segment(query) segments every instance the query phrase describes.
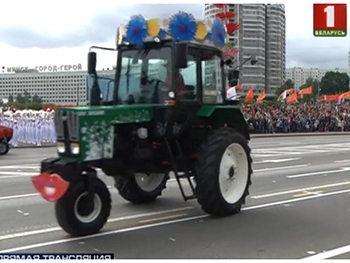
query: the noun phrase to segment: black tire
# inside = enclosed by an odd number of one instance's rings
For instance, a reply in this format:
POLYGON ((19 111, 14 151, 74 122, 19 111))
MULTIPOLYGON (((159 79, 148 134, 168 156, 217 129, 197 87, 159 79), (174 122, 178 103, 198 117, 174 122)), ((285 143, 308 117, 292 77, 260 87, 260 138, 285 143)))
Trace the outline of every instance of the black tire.
POLYGON ((9 152, 10 148, 10 147, 9 143, 3 141, 1 142, 0 143, 0 155, 5 155, 9 152))
MULTIPOLYGON (((95 185, 95 197, 98 196, 101 202, 101 207, 100 211, 95 219, 89 222, 83 222, 76 216, 75 207, 77 200, 82 194, 86 193, 86 184, 82 181, 76 183, 72 183, 67 191, 63 197, 55 203, 55 212, 58 223, 62 229, 70 235, 74 237, 81 236, 85 236, 94 234, 100 231, 106 223, 110 215, 111 207, 111 198, 110 193, 108 189, 104 183, 100 179, 96 179, 95 185)), ((82 202, 80 203, 86 204, 86 202, 82 202)))
MULTIPOLYGON (((228 216, 240 212, 242 205, 245 204, 245 200, 249 193, 249 188, 251 184, 252 165, 251 151, 247 140, 239 133, 229 128, 226 128, 215 131, 212 135, 208 136, 207 141, 201 146, 195 168, 196 190, 198 201, 204 211, 215 216, 228 216), (246 155, 247 167, 242 168, 247 172, 242 178, 241 194, 238 200, 231 203, 227 202, 220 190, 219 177, 220 176, 219 172, 221 160, 226 150, 231 144, 239 144, 243 149, 246 155)), ((238 180, 235 184, 239 184, 238 180)))
POLYGON ((151 191, 146 191, 141 188, 138 184, 134 176, 115 176, 114 178, 115 182, 115 186, 121 196, 126 200, 134 204, 144 204, 154 202, 157 198, 157 197, 162 195, 162 191, 166 188, 166 184, 169 178, 168 174, 164 174, 164 177, 155 189, 151 191))

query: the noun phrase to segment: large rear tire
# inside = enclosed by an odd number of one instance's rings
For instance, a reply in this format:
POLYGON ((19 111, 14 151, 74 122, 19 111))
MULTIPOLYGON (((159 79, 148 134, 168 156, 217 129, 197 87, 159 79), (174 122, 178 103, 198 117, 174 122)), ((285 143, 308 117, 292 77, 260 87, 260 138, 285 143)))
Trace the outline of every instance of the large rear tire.
POLYGON ((213 135, 208 137, 207 141, 201 147, 195 169, 196 186, 196 191, 198 198, 198 202, 204 211, 215 216, 228 216, 240 212, 242 205, 245 204, 245 200, 249 193, 249 188, 251 184, 252 165, 252 160, 250 154, 251 151, 247 141, 240 133, 228 128, 217 130, 213 135))
POLYGON ((143 204, 152 202, 156 200, 158 196, 161 196, 162 192, 166 187, 166 184, 169 178, 168 174, 149 174, 151 175, 143 174, 136 174, 132 176, 114 176, 115 186, 122 197, 126 200, 134 204, 143 204))
POLYGON ((95 182, 95 193, 93 203, 87 198, 87 190, 86 185, 83 181, 71 184, 62 198, 55 203, 55 212, 58 223, 63 230, 72 236, 85 236, 94 234, 100 231, 107 221, 110 215, 111 207, 111 198, 110 193, 104 182, 97 178, 95 182))

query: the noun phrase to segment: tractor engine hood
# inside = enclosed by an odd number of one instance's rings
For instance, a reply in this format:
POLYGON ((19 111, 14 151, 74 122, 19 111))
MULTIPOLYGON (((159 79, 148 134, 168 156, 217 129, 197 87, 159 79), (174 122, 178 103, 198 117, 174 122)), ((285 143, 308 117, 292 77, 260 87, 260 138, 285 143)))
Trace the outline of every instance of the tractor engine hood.
POLYGON ((55 126, 57 138, 57 147, 58 155, 62 158, 77 161, 94 161, 104 159, 111 159, 113 156, 114 130, 114 126, 118 124, 139 123, 151 122, 153 118, 153 105, 122 105, 120 106, 106 106, 86 107, 64 108, 59 108, 55 113, 55 126))

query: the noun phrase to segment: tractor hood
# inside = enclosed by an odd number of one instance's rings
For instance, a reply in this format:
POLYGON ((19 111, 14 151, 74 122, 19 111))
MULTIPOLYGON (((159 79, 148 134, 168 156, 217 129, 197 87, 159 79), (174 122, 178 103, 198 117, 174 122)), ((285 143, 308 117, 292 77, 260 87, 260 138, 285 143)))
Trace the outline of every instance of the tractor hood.
POLYGON ((105 106, 83 107, 61 108, 56 111, 56 115, 75 114, 79 116, 79 120, 88 121, 103 121, 108 122, 112 124, 119 124, 133 123, 148 122, 152 120, 153 114, 152 105, 121 105, 119 106, 105 106))
POLYGON ((61 158, 78 161, 92 161, 104 159, 109 159, 113 157, 114 126, 118 124, 137 123, 143 123, 152 121, 153 117, 153 105, 123 105, 119 106, 104 106, 86 107, 64 108, 59 108, 55 113, 55 126, 58 144, 58 153, 61 158))

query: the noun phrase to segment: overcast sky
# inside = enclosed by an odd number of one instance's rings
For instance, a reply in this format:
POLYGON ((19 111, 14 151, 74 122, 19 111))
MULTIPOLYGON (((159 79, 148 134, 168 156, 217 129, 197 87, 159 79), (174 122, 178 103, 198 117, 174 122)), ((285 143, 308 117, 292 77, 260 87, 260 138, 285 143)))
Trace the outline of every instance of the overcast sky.
MULTIPOLYGON (((53 1, 43 0, 18 0, 14 1, 2 1, 1 5, 0 26, 0 67, 30 66, 71 65, 81 63, 85 69, 89 45, 100 45, 114 47, 115 43, 116 30, 120 23, 125 23, 131 15, 141 13, 148 18, 170 15, 180 10, 190 12, 199 18, 203 17, 204 11, 204 4, 179 4, 149 5, 145 4, 125 5, 120 4, 115 0, 99 0, 92 4, 85 2, 70 0, 53 1)), ((326 69, 343 68, 348 68, 348 53, 350 46, 350 36, 343 38, 314 38, 312 30, 313 19, 312 10, 313 6, 310 0, 302 1, 289 1, 285 4, 286 8, 287 40, 287 67, 297 66, 306 67, 317 67, 326 69)), ((98 55, 98 68, 112 66, 115 61, 115 56, 114 52, 100 51, 98 55)))

